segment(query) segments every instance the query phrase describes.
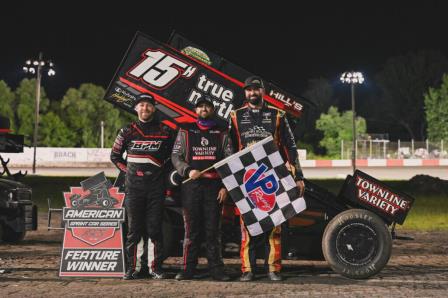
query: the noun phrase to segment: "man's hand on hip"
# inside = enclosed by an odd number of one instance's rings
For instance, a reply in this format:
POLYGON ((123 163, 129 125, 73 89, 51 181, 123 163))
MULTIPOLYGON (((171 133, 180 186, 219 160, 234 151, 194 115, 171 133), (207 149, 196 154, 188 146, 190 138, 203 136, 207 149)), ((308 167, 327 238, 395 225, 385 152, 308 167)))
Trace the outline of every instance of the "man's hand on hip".
POLYGON ((226 188, 221 188, 218 193, 218 195, 217 199, 219 203, 220 204, 221 204, 226 201, 227 197, 228 197, 228 193, 226 188))

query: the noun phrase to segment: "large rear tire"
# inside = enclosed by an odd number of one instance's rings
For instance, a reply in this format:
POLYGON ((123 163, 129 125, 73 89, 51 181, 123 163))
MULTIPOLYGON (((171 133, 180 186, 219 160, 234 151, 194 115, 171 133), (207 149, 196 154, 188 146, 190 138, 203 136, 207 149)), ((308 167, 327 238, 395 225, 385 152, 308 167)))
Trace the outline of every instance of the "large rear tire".
POLYGON ((368 278, 376 274, 385 267, 390 257, 392 248, 392 240, 391 235, 384 221, 375 214, 369 211, 361 209, 350 209, 339 214, 332 219, 325 229, 322 241, 322 246, 324 257, 334 271, 346 277, 354 279, 363 279, 368 278))
POLYGON ((17 232, 15 231, 7 225, 2 225, 3 232, 2 235, 2 241, 4 242, 11 243, 15 244, 18 243, 24 239, 26 232, 26 231, 17 232))

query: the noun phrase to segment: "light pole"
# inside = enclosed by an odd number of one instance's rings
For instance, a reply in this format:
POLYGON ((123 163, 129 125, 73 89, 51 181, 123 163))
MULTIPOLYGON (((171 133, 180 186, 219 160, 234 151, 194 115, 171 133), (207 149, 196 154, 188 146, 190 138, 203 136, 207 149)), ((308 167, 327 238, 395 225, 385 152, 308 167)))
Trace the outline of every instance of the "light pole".
POLYGON ((341 75, 340 79, 342 83, 346 83, 351 85, 351 91, 352 113, 352 130, 353 134, 352 143, 353 141, 352 148, 352 163, 353 173, 355 172, 356 168, 356 125, 355 121, 356 117, 355 110, 355 84, 361 84, 364 82, 364 78, 361 72, 356 72, 353 71, 349 72, 345 72, 341 75))
POLYGON ((37 171, 35 170, 36 166, 36 152, 38 132, 39 118, 40 95, 41 83, 42 75, 43 71, 47 71, 47 75, 50 77, 55 75, 54 64, 50 60, 44 61, 42 52, 40 52, 38 59, 33 60, 29 59, 25 62, 25 66, 23 66, 24 72, 32 75, 36 75, 36 89, 35 112, 35 121, 33 137, 33 145, 34 149, 33 156, 33 165, 32 170, 33 174, 37 171))
POLYGON ((104 148, 104 121, 102 121, 100 122, 101 126, 101 148, 104 148))

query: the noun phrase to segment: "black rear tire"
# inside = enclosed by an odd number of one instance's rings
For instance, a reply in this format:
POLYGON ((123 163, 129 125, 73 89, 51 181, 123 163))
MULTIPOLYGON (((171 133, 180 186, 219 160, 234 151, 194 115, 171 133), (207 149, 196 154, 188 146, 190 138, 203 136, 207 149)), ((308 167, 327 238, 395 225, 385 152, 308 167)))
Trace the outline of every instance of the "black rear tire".
POLYGON ((26 234, 26 231, 17 232, 12 229, 8 226, 6 225, 2 225, 3 232, 2 235, 2 241, 4 242, 16 244, 23 240, 26 234))
POLYGON ((339 214, 332 219, 325 229, 322 241, 322 249, 325 258, 334 271, 346 277, 354 279, 363 279, 368 278, 376 274, 385 267, 390 257, 392 248, 392 240, 391 235, 384 221, 375 214, 369 211, 361 209, 350 209, 339 214))

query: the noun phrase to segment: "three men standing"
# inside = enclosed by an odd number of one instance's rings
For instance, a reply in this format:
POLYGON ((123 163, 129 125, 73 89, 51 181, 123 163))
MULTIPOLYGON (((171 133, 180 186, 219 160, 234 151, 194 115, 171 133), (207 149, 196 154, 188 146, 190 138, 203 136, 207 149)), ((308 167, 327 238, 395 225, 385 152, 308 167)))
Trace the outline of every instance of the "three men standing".
MULTIPOLYGON (((245 96, 247 101, 245 105, 231 113, 230 133, 214 121, 214 103, 207 97, 199 98, 196 104, 197 121, 179 130, 174 146, 171 129, 154 119, 154 99, 149 95, 141 95, 135 104, 139 120, 120 130, 111 153, 111 160, 119 169, 126 172, 126 211, 129 219, 126 246, 128 265, 125 279, 137 278, 135 270, 137 245, 141 238, 150 238, 154 244, 153 249, 149 254, 153 259, 150 265, 152 278, 164 278, 161 266, 163 258, 163 247, 161 234, 164 188, 163 165, 170 155, 173 164, 179 175, 187 179, 182 186, 182 202, 185 230, 184 248, 183 252, 184 262, 182 271, 176 276, 177 280, 193 279, 197 264, 200 247, 199 239, 201 228, 205 230, 206 251, 210 272, 213 279, 223 281, 230 280, 224 273, 221 251, 221 204, 226 198, 228 194, 219 176, 211 165, 263 139, 272 135, 302 195, 304 191, 303 173, 300 167, 295 141, 284 112, 263 102, 265 89, 261 78, 254 76, 246 79, 244 87, 245 96), (125 151, 127 152, 127 162, 122 158, 125 151)), ((257 236, 251 236, 241 218, 242 241, 240 254, 242 265, 241 281, 250 281, 254 279, 254 271, 256 267, 256 252, 258 248, 265 248, 265 262, 270 280, 281 281, 281 226, 257 236)))

